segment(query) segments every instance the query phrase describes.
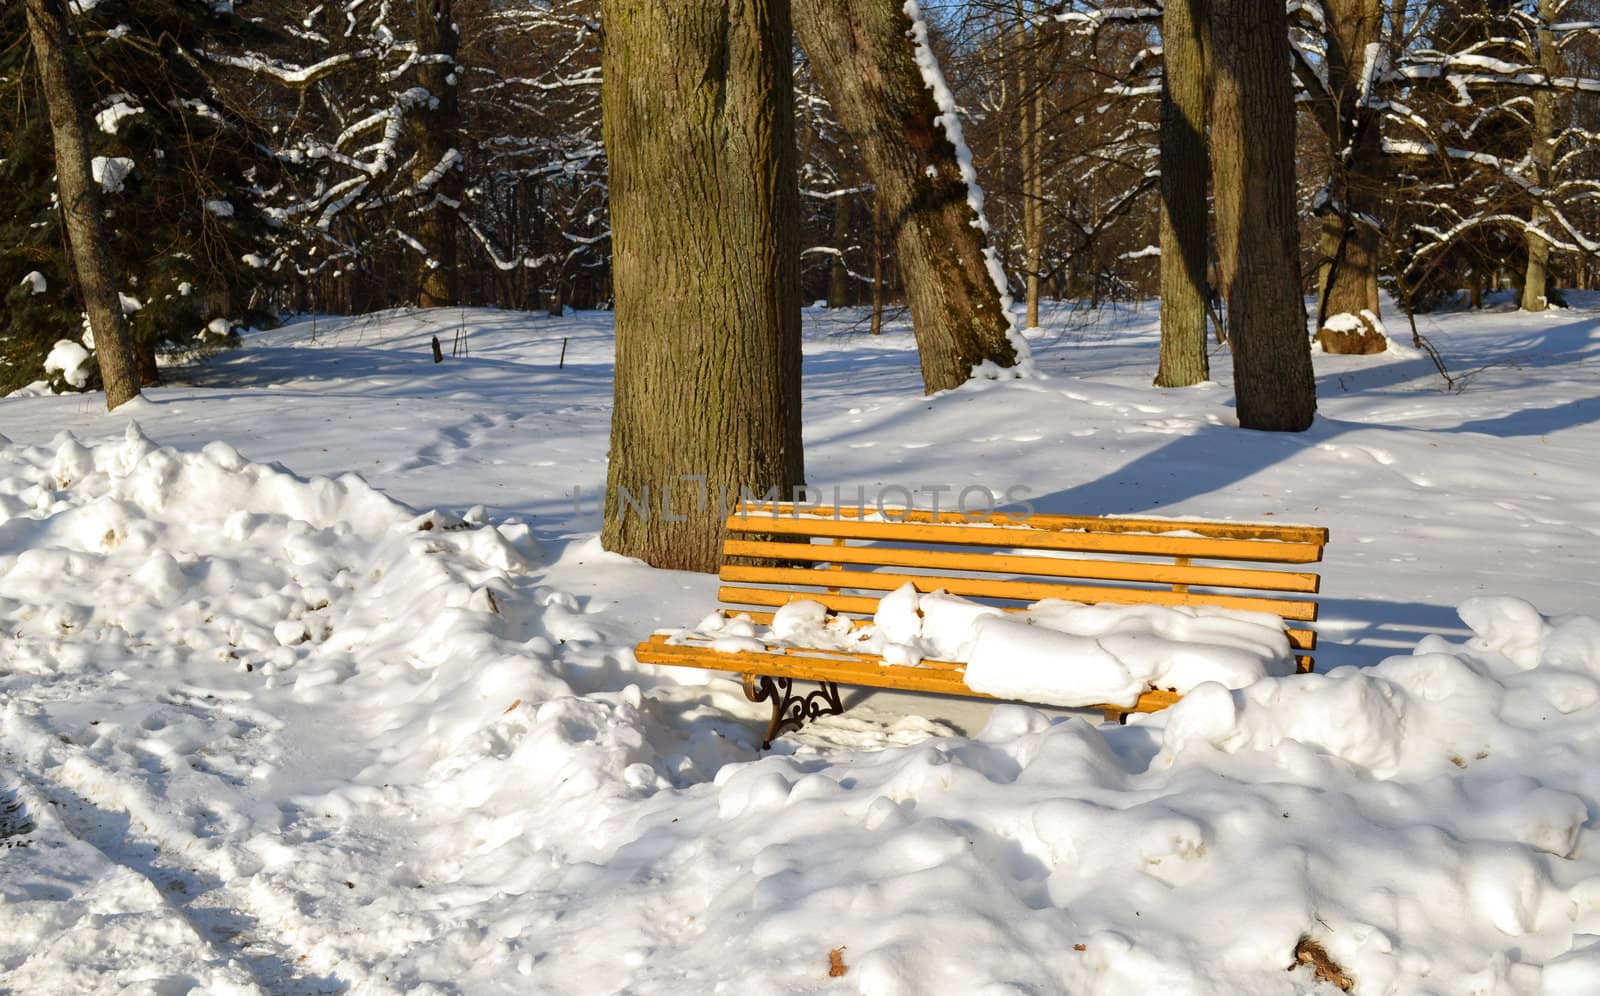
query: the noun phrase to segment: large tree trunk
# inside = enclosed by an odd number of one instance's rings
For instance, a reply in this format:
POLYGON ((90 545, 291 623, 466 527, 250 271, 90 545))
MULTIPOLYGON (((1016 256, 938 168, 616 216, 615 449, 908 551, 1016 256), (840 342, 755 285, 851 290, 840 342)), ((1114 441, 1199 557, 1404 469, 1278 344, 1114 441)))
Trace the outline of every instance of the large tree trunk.
POLYGON ((67 24, 60 0, 25 0, 31 42, 37 59, 52 130, 59 197, 69 246, 92 331, 108 409, 113 409, 140 394, 139 381, 110 261, 99 203, 99 190, 92 175, 83 102, 67 49, 67 24))
POLYGON ((1209 380, 1206 325, 1208 239, 1207 222, 1206 70, 1209 47, 1207 13, 1202 0, 1167 0, 1164 6, 1162 33, 1164 67, 1160 119, 1160 223, 1161 341, 1159 367, 1154 383, 1162 387, 1186 387, 1209 380))
MULTIPOLYGON (((1537 200, 1530 213, 1530 225, 1526 235, 1528 259, 1522 288, 1521 305, 1523 310, 1540 311, 1548 307, 1547 285, 1550 243, 1535 230, 1550 222, 1549 213, 1537 200)), ((1535 92, 1531 148, 1536 184, 1541 191, 1551 191, 1556 133, 1555 118, 1557 97, 1553 91, 1542 89, 1535 92)), ((1550 25, 1560 10, 1559 0, 1540 0, 1538 9, 1539 25, 1535 36, 1540 64, 1549 79, 1560 75, 1561 59, 1550 25)))
POLYGON ((1319 241, 1318 316, 1319 329, 1332 315, 1349 314, 1362 320, 1362 335, 1322 335, 1323 348, 1331 352, 1375 351, 1386 345, 1380 340, 1370 341, 1376 331, 1361 313, 1380 314, 1378 291, 1379 237, 1369 220, 1374 217, 1386 180, 1378 113, 1362 104, 1362 90, 1369 71, 1368 59, 1375 58, 1383 21, 1381 0, 1331 0, 1325 5, 1328 100, 1314 117, 1328 142, 1332 166, 1319 241))
POLYGON ((1238 415, 1241 427, 1274 431, 1299 431, 1311 426, 1317 404, 1301 290, 1295 190, 1295 117, 1285 9, 1282 0, 1216 0, 1211 20, 1215 67, 1212 110, 1212 161, 1219 261, 1228 311, 1238 415))
POLYGON ((426 251, 418 276, 418 306, 425 308, 458 304, 456 225, 456 207, 463 193, 459 146, 460 122, 457 81, 461 69, 455 62, 460 43, 451 0, 416 0, 416 27, 418 48, 421 53, 447 57, 448 61, 426 62, 417 68, 419 82, 437 101, 416 115, 418 149, 412 183, 427 187, 419 192, 417 238, 426 251), (431 175, 442 168, 442 176, 431 175))
POLYGON ((925 390, 930 393, 959 386, 971 377, 974 366, 987 360, 1008 368, 1018 362, 998 290, 987 270, 983 239, 954 147, 936 120, 941 114, 917 64, 910 20, 899 4, 882 0, 795 0, 795 31, 833 108, 861 150, 893 238, 918 345, 925 390))
POLYGON ((617 329, 614 403, 603 539, 606 548, 664 567, 710 572, 718 569, 723 532, 722 499, 776 487, 786 496, 804 480, 800 425, 800 314, 797 243, 799 209, 794 157, 790 27, 787 0, 603 0, 603 136, 608 153, 617 329))

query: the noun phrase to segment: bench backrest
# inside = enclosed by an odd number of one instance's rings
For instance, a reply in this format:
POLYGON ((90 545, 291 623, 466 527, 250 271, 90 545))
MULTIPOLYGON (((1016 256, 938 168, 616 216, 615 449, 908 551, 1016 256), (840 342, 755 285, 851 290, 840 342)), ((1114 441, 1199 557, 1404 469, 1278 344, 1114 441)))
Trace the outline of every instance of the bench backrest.
MULTIPOLYGON (((769 620, 772 609, 802 597, 820 602, 836 612, 856 617, 871 616, 881 595, 911 581, 919 591, 940 590, 1013 610, 1047 597, 1091 603, 1205 605, 1273 613, 1290 623, 1315 621, 1318 603, 1302 596, 1318 592, 1319 575, 1294 568, 1320 561, 1328 533, 1324 527, 1036 514, 1017 521, 1002 513, 975 518, 956 512, 897 509, 873 510, 758 503, 740 506, 728 519, 719 597, 731 611, 747 612, 759 622, 769 620)), ((1290 644, 1302 653, 1315 649, 1316 637, 1311 627, 1289 627, 1290 644)), ((1309 669, 1310 657, 1303 653, 1300 667, 1309 669)))

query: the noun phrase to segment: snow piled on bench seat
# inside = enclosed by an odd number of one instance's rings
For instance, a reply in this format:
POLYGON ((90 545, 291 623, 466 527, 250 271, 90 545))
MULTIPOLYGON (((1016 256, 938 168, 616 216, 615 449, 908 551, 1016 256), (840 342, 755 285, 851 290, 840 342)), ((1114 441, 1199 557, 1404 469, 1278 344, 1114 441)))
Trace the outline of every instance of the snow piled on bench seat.
POLYGON ((1046 600, 1033 605, 1019 618, 984 618, 977 624, 965 677, 970 688, 1000 697, 1067 707, 1100 704, 1131 705, 1150 687, 1186 693, 1207 681, 1238 689, 1263 677, 1293 673, 1294 663, 1282 621, 1273 615, 1210 607, 1090 605, 1060 600, 1046 600))
POLYGON ((1293 673, 1294 661, 1281 618, 1268 614, 1208 606, 1092 605, 1058 599, 1040 600, 1017 614, 938 591, 920 594, 908 583, 882 597, 871 625, 853 628, 848 618, 829 615, 823 604, 803 598, 778 608, 769 627, 757 627, 747 616, 712 614, 691 629, 677 631, 669 642, 707 645, 721 652, 757 652, 776 647, 879 655, 890 664, 916 664, 925 658, 966 663, 965 681, 972 690, 1000 698, 1064 707, 1107 705, 1132 706, 1143 692, 1155 688, 1187 693, 1206 681, 1237 689, 1263 677, 1293 673))

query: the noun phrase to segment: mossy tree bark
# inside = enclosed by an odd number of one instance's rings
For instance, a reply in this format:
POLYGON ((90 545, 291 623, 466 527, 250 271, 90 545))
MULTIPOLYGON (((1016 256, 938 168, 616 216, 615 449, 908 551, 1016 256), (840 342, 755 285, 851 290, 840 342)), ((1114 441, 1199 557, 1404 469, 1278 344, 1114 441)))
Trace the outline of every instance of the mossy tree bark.
POLYGON ((881 0, 795 0, 794 13, 797 35, 835 112, 862 152, 894 244, 916 335, 925 390, 929 393, 956 387, 970 378, 974 366, 987 360, 1008 368, 1019 361, 1008 334, 1009 321, 986 265, 984 243, 953 146, 935 119, 941 114, 918 68, 910 20, 898 3, 881 0))
POLYGON ((603 133, 609 160, 616 323, 615 394, 603 535, 604 547, 662 567, 712 572, 720 563, 724 500, 777 487, 786 497, 801 481, 798 219, 791 71, 792 38, 787 0, 603 0, 603 133))
POLYGON ((1161 387, 1189 387, 1210 379, 1206 327, 1208 233, 1206 115, 1209 24, 1204 0, 1166 0, 1162 20, 1163 77, 1159 132, 1161 209, 1160 226, 1161 345, 1158 371, 1154 383, 1161 387))
POLYGON ((113 409, 140 394, 140 383, 110 261, 99 202, 99 189, 93 178, 82 94, 68 50, 68 28, 61 0, 26 0, 26 11, 31 43, 36 57, 51 124, 59 196, 69 248, 92 331, 108 409, 113 409))
POLYGON ((1242 427, 1273 431, 1302 431, 1312 424, 1317 403, 1301 289, 1295 189, 1295 115, 1285 8, 1280 0, 1214 0, 1211 21, 1214 62, 1211 146, 1219 264, 1227 302, 1238 416, 1242 427))
POLYGON ((435 58, 418 66, 418 81, 431 95, 435 103, 416 114, 417 153, 412 182, 423 188, 417 196, 417 239, 427 252, 418 268, 418 306, 425 308, 457 304, 457 208, 462 196, 462 172, 459 162, 460 119, 457 82, 461 71, 456 59, 460 44, 451 0, 416 0, 416 38, 419 52, 435 58), (435 177, 430 174, 443 167, 443 174, 435 177))

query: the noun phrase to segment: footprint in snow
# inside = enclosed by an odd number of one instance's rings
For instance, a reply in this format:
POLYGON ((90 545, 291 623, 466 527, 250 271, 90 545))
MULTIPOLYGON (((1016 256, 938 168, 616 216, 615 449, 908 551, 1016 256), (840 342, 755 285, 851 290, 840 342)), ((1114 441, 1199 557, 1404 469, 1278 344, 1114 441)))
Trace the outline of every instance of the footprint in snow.
MULTIPOLYGON (((23 837, 33 832, 35 825, 26 807, 13 791, 0 789, 0 841, 23 837)), ((15 846, 1 844, 0 846, 15 846)))

